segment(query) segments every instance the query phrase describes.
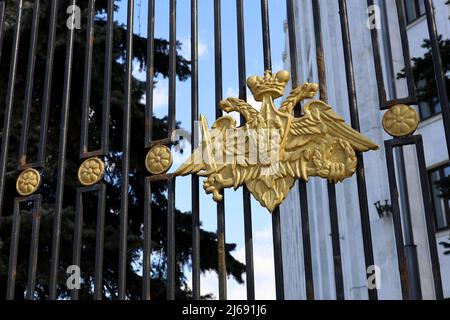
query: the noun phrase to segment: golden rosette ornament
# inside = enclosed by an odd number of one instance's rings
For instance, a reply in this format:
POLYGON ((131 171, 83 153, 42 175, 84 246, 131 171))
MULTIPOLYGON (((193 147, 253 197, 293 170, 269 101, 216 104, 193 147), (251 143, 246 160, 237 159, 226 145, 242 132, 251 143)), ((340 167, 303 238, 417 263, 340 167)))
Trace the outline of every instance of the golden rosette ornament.
POLYGON ((149 172, 154 175, 163 174, 169 170, 172 165, 173 161, 172 155, 170 150, 168 146, 162 145, 157 145, 150 149, 146 157, 145 162, 146 167, 149 172))
POLYGON ((87 159, 83 162, 79 168, 78 173, 78 178, 80 183, 85 186, 89 186, 93 185, 97 183, 102 179, 104 174, 105 168, 103 161, 96 157, 87 159))
POLYGON ((19 176, 16 182, 16 189, 20 196, 27 196, 32 194, 37 191, 40 185, 41 181, 40 173, 36 170, 32 168, 27 168, 29 169, 24 170, 19 176))
POLYGON ((383 127, 387 133, 394 137, 401 137, 410 135, 414 133, 417 129, 419 122, 419 117, 416 110, 412 107, 407 105, 400 104, 392 107, 387 111, 383 117, 383 127))

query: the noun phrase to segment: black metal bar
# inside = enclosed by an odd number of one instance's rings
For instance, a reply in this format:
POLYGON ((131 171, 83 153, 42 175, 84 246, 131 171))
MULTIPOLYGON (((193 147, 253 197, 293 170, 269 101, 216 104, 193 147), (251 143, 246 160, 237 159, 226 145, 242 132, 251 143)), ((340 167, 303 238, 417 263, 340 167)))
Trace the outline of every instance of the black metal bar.
POLYGON ((177 32, 176 21, 177 15, 176 0, 170 0, 170 13, 169 48, 169 107, 168 116, 169 138, 176 127, 176 77, 177 55, 177 32))
POLYGON ((95 276, 94 291, 94 299, 98 300, 102 300, 103 294, 103 268, 104 246, 104 235, 105 227, 104 229, 105 219, 105 210, 106 190, 106 186, 100 183, 94 187, 97 192, 97 210, 96 233, 95 264, 95 268, 94 272, 95 276))
POLYGON ((425 212, 425 218, 430 255, 431 261, 436 300, 443 300, 444 298, 441 277, 440 265, 436 243, 436 234, 435 225, 433 219, 433 202, 430 189, 426 165, 422 136, 418 135, 415 143, 421 183, 422 195, 425 212))
POLYGON ((261 9, 262 31, 263 46, 264 58, 264 66, 265 70, 272 70, 271 54, 270 31, 269 11, 268 4, 268 0, 261 0, 261 9))
MULTIPOLYGON (((388 154, 389 158, 388 167, 389 173, 394 173, 394 178, 389 177, 392 180, 394 191, 396 191, 395 173, 393 163, 392 149, 401 147, 407 145, 415 145, 417 157, 419 164, 419 172, 421 181, 422 195, 425 212, 425 217, 430 254, 436 298, 443 299, 441 276, 440 278, 440 269, 436 245, 435 232, 433 221, 430 213, 432 213, 432 202, 431 193, 429 187, 424 154, 422 137, 419 134, 414 136, 404 137, 391 140, 385 142, 387 149, 391 154, 388 154)), ((403 221, 406 229, 405 240, 405 246, 406 254, 408 258, 408 262, 411 266, 408 265, 408 274, 415 276, 413 272, 419 272, 418 267, 418 262, 413 261, 417 258, 416 247, 414 243, 412 224, 410 216, 403 215, 403 221)), ((411 299, 421 299, 420 275, 417 275, 419 282, 412 280, 413 286, 418 286, 418 288, 410 288, 410 293, 411 299)), ((396 199, 396 205, 398 208, 398 199, 396 199)), ((391 189, 391 198, 393 192, 391 189)), ((395 210, 394 202, 392 199, 394 208, 395 210)))
MULTIPOLYGON (((81 259, 82 231, 83 233, 83 210, 84 212, 83 204, 83 200, 82 196, 83 194, 83 188, 78 188, 76 196, 76 211, 74 225, 73 249, 72 260, 72 265, 80 267, 81 259)), ((79 300, 79 289, 75 288, 71 292, 71 300, 79 300)))
MULTIPOLYGON (((333 255, 334 266, 335 286, 337 300, 344 300, 345 297, 343 281, 342 262, 340 248, 340 239, 337 203, 336 196, 335 184, 329 183, 327 186, 329 202, 329 208, 331 231, 333 255)), ((314 0, 312 3, 314 22, 315 35, 316 57, 318 72, 320 99, 325 102, 328 103, 327 83, 324 56, 320 10, 320 5, 318 1, 314 0)))
POLYGON ((6 300, 13 300, 14 298, 15 282, 16 278, 17 260, 19 241, 20 233, 20 222, 21 218, 20 209, 20 205, 16 198, 14 205, 14 210, 12 226, 11 242, 10 247, 9 261, 8 274, 7 287, 6 300))
MULTIPOLYGON (((306 182, 302 181, 298 181, 298 188, 300 199, 300 209, 302 234, 303 256, 305 272, 304 277, 305 275, 306 296, 308 300, 314 300, 314 284, 312 262, 311 241, 310 237, 309 214, 306 182)), ((297 37, 296 30, 295 9, 293 0, 287 0, 287 9, 288 31, 291 66, 291 70, 292 86, 294 90, 299 85, 298 69, 298 59, 296 41, 297 37)), ((295 108, 296 116, 300 116, 301 112, 300 108, 295 108)))
POLYGON ((123 115, 122 168, 121 202, 120 229, 119 263, 119 299, 123 301, 126 297, 126 275, 128 262, 127 247, 128 209, 128 202, 129 198, 128 189, 129 189, 130 145, 131 113, 131 98, 132 84, 133 42, 134 8, 134 0, 128 0, 127 19, 126 50, 126 61, 125 66, 126 70, 123 115))
POLYGON ((272 213, 272 230, 273 242, 274 258, 275 274, 275 278, 276 300, 284 300, 284 283, 283 264, 282 247, 281 228, 281 224, 280 211, 278 206, 272 213))
POLYGON ((155 47, 154 49, 155 25, 155 0, 149 0, 148 5, 148 17, 147 40, 147 61, 146 84, 146 98, 145 121, 145 146, 149 147, 152 140, 153 120, 153 105, 154 75, 154 55, 155 47))
MULTIPOLYGON (((216 118, 222 117, 222 111, 219 107, 220 102, 222 99, 222 51, 221 20, 221 0, 216 0, 214 3, 214 34, 215 56, 215 94, 216 118)), ((219 294, 219 300, 227 300, 227 274, 225 252, 225 197, 223 200, 217 204, 217 226, 218 248, 218 272, 219 294)), ((221 195, 224 196, 223 190, 221 195)))
MULTIPOLYGON (((386 110, 397 104, 417 104, 417 97, 412 73, 412 69, 409 46, 408 36, 406 28, 406 20, 402 0, 396 0, 397 13, 399 22, 399 28, 402 47, 402 51, 408 88, 408 97, 397 99, 398 98, 388 100, 386 96, 386 92, 383 75, 381 55, 380 52, 378 31, 377 28, 371 28, 371 36, 377 82, 380 106, 380 110, 386 110)), ((369 7, 374 6, 374 0, 366 0, 369 7)))
POLYGON ((400 36, 402 48, 403 57, 408 91, 408 98, 417 102, 416 90, 414 82, 410 53, 408 35, 406 27, 407 24, 405 15, 404 6, 403 7, 404 2, 401 0, 396 0, 397 12, 399 22, 399 26, 400 36))
POLYGON ((444 129, 445 133, 447 148, 450 158, 450 107, 447 89, 446 84, 446 79, 444 72, 441 55, 436 21, 434 13, 433 2, 432 0, 425 0, 425 8, 427 19, 428 28, 433 59, 433 64, 435 73, 437 89, 442 111, 444 129))
POLYGON ((91 98, 92 67, 92 50, 94 46, 94 29, 95 7, 95 0, 89 0, 87 11, 86 42, 86 47, 84 55, 84 68, 83 91, 83 100, 81 110, 81 126, 80 149, 80 158, 85 158, 86 154, 89 150, 89 113, 91 98))
MULTIPOLYGON (((342 39, 343 43, 344 55, 346 74, 347 89, 349 100, 349 106, 351 122, 352 127, 357 131, 361 131, 359 118, 357 97, 353 63, 352 51, 348 18, 347 4, 347 0, 339 0, 342 39)), ((367 188, 365 176, 364 160, 361 153, 357 153, 357 158, 358 164, 356 172, 359 202, 363 241, 366 271, 371 266, 375 265, 374 260, 370 221, 370 214, 368 204, 367 188)), ((368 289, 369 300, 375 300, 378 298, 377 291, 372 289, 368 289)))
POLYGON ((318 0, 312 0, 313 18, 315 34, 316 61, 317 62, 319 85, 319 89, 320 99, 324 101, 324 102, 328 102, 327 86, 327 82, 325 66, 324 55, 323 41, 322 32, 321 17, 320 8, 320 4, 318 0))
POLYGON ((345 298, 343 277, 342 268, 342 262, 340 246, 340 238, 338 218, 336 196, 335 185, 331 183, 328 183, 328 192, 329 204, 330 218, 331 236, 333 256, 336 297, 337 300, 344 300, 345 298))
POLYGON ((51 93, 53 73, 54 60, 55 44, 55 40, 57 24, 58 0, 53 0, 51 6, 49 33, 47 52, 46 69, 45 74, 43 98, 40 127, 40 133, 38 155, 38 161, 40 166, 44 167, 45 163, 45 159, 46 145, 48 130, 48 117, 51 97, 51 93))
POLYGON ((5 5, 6 7, 5 1, 1 1, 0 4, 0 61, 1 59, 3 42, 4 21, 5 19, 5 5))
MULTIPOLYGON (((199 117, 199 96, 198 85, 199 81, 198 76, 198 0, 191 0, 191 82, 191 131, 192 135, 191 140, 192 151, 193 153, 196 146, 195 135, 196 126, 195 124, 199 117)), ((191 175, 191 185, 192 193, 191 197, 192 213, 192 282, 193 300, 200 300, 200 228, 199 203, 199 177, 196 175, 191 175)))
POLYGON ((85 158, 86 154, 89 150, 89 118, 90 104, 92 72, 93 45, 94 43, 94 29, 95 7, 95 0, 89 0, 88 4, 87 13, 86 44, 85 42, 85 56, 84 69, 83 90, 81 124, 80 151, 80 158, 85 158))
POLYGON ((152 226, 151 227, 152 219, 152 212, 151 208, 152 202, 151 183, 147 177, 145 180, 145 188, 144 192, 145 196, 144 203, 144 227, 143 231, 144 235, 143 240, 143 287, 142 300, 150 300, 151 296, 151 260, 152 248, 151 244, 152 242, 151 238, 152 226))
POLYGON ((397 186, 394 161, 393 148, 388 145, 387 147, 385 141, 386 158, 389 182, 393 219, 395 239, 396 241, 396 248, 399 271, 400 278, 402 290, 402 296, 404 300, 408 299, 409 295, 409 278, 407 266, 406 257, 404 249, 404 242, 402 226, 400 213, 399 198, 398 200, 399 195, 398 191, 397 186))
POLYGON ((176 295, 175 280, 176 253, 175 240, 175 185, 175 178, 171 178, 168 182, 168 205, 167 228, 167 289, 167 300, 174 300, 176 295))
POLYGON ((36 276, 38 256, 39 237, 39 233, 41 214, 41 195, 36 195, 33 200, 34 204, 32 212, 32 225, 31 240, 29 258, 28 274, 27 287, 27 300, 33 300, 35 291, 36 281, 36 276))
MULTIPOLYGON (((167 300, 174 300, 176 296, 176 289, 175 272, 176 258, 175 235, 175 188, 176 190, 175 178, 173 178, 168 181, 168 196, 167 229, 167 252, 168 256, 167 261, 167 300)), ((169 102, 168 123, 169 137, 176 128, 176 57, 177 53, 176 40, 177 30, 176 28, 177 0, 170 0, 170 9, 169 52, 169 102)))
POLYGON ((20 28, 22 21, 22 16, 23 0, 19 0, 17 3, 17 12, 12 49, 9 77, 8 82, 7 95, 5 104, 4 119, 2 134, 2 140, 0 152, 0 222, 2 214, 5 177, 9 142, 11 127, 11 117, 14 100, 15 84, 17 73, 17 67, 19 47, 20 37, 20 28))
MULTIPOLYGON (((74 42, 74 36, 75 28, 69 28, 66 41, 65 74, 64 79, 63 98, 61 110, 61 121, 60 132, 59 151, 57 175, 56 197, 54 219, 52 245, 51 274, 50 272, 50 288, 49 299, 56 299, 57 280, 59 264, 60 238, 61 228, 61 218, 63 207, 64 182, 66 166, 67 132, 68 134, 68 121, 70 102, 70 91, 72 79, 72 69, 74 42)), ((72 0, 70 3, 72 7, 76 6, 76 0, 72 0)))
MULTIPOLYGON (((276 300, 284 300, 284 280, 282 256, 281 224, 279 206, 272 212, 272 227, 273 239, 274 261, 275 274, 276 296, 276 300)), ((261 11, 262 31, 263 47, 264 69, 267 70, 271 70, 272 68, 271 54, 270 35, 269 10, 268 5, 268 0, 261 0, 261 11)))
POLYGON ((30 113, 32 105, 33 95, 33 89, 36 55, 38 35, 39 25, 40 0, 35 0, 33 10, 33 15, 31 25, 31 31, 29 55, 28 58, 27 75, 25 87, 24 110, 23 114, 19 152, 19 169, 27 163, 27 146, 30 123, 30 113))
POLYGON ((27 197, 18 197, 14 199, 14 208, 9 258, 7 287, 6 300, 14 300, 15 285, 17 265, 17 259, 19 246, 21 217, 20 207, 20 203, 32 201, 33 202, 32 215, 32 226, 31 243, 29 255, 28 277, 27 282, 27 293, 26 295, 27 299, 32 299, 34 295, 37 263, 39 234, 39 229, 41 210, 41 203, 42 199, 40 195, 35 195, 27 197))
POLYGON ((106 39, 105 62, 104 78, 103 99, 102 122, 102 128, 101 147, 103 155, 109 153, 109 129, 110 117, 111 95, 111 82, 112 72, 113 50, 114 22, 114 0, 109 0, 107 7, 107 26, 106 39))
MULTIPOLYGON (((255 288, 254 271, 253 248, 252 222, 251 199, 249 190, 244 185, 243 190, 243 200, 244 218, 245 242, 246 276, 247 300, 255 300, 255 288)), ((239 85, 239 98, 243 100, 247 100, 246 73, 245 41, 244 7, 243 0, 236 0, 237 22, 237 33, 238 55, 239 85)), ((245 118, 241 115, 241 125, 245 124, 245 118)))
MULTIPOLYGON (((389 186, 391 195, 391 199, 394 222, 394 228, 397 247, 400 242, 400 231, 404 232, 404 248, 399 250, 404 250, 408 280, 406 284, 402 283, 403 291, 407 285, 409 290, 409 298, 413 300, 422 300, 422 295, 420 277, 417 254, 417 248, 414 241, 410 212, 404 212, 401 221, 398 197, 399 194, 397 186, 395 168, 393 154, 393 148, 400 142, 395 140, 385 141, 386 157, 388 172, 389 186), (403 230, 401 229, 401 222, 403 222, 403 230)), ((399 257, 399 265, 401 280, 404 281, 404 276, 402 276, 404 266, 400 264, 403 263, 403 257, 399 257)))

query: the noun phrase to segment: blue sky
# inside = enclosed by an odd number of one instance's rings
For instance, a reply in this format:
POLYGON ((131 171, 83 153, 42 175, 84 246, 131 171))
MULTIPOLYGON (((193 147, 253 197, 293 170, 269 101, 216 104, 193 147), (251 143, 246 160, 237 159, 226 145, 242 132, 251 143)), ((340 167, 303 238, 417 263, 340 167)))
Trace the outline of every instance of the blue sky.
MULTIPOLYGON (((199 0, 199 103, 200 113, 206 116, 210 125, 215 121, 214 63, 214 27, 213 0, 199 0)), ((256 296, 261 299, 275 299, 271 226, 271 218, 269 212, 252 199, 255 264, 256 296)), ((222 13, 223 97, 238 97, 238 74, 236 20, 236 1, 223 0, 221 7, 222 13)), ((261 26, 261 15, 260 0, 244 0, 246 48, 246 58, 247 76, 264 74, 261 26)), ((227 190, 225 194, 226 222, 226 241, 238 244, 237 250, 233 254, 238 260, 245 261, 242 192, 240 188, 238 191, 227 190)), ((273 0, 269 2, 272 55, 272 64, 275 72, 283 68, 282 57, 284 43, 283 22, 286 16, 285 1, 273 0)), ((186 58, 190 59, 190 0, 177 0, 177 38, 183 45, 181 52, 186 58)), ((190 112, 191 89, 189 80, 177 83, 176 112, 182 128, 189 130, 191 121, 190 112)), ((216 205, 211 196, 205 194, 200 185, 200 214, 203 227, 210 231, 216 231, 216 205)), ((169 0, 156 0, 155 15, 155 37, 169 39, 169 0)), ((161 117, 167 115, 168 95, 168 79, 159 78, 154 93, 154 111, 156 116, 161 117)), ((176 207, 184 211, 191 211, 191 190, 190 177, 177 178, 176 195, 176 207)), ((135 0, 135 33, 145 36, 147 29, 147 0, 135 0)), ((204 274, 201 281, 202 293, 212 292, 217 298, 217 274, 204 274)), ((238 286, 234 280, 228 279, 228 294, 230 299, 246 299, 245 286, 238 286)), ((123 0, 117 3, 120 7, 115 19, 126 24, 127 1, 123 0)), ((178 167, 187 157, 175 156, 173 169, 178 167)), ((145 75, 135 69, 134 76, 145 79, 145 75)), ((187 146, 185 154, 190 154, 190 146, 187 146)), ((249 103, 256 104, 251 98, 249 93, 249 103)), ((191 273, 187 270, 188 278, 191 273)))

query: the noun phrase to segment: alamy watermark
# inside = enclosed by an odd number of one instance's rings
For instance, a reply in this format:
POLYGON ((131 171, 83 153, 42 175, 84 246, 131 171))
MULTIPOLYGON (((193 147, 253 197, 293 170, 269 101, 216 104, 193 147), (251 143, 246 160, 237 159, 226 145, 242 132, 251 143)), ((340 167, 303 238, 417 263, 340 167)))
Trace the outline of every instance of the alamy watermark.
POLYGON ((367 276, 367 286, 369 290, 380 290, 381 288, 381 270, 379 266, 375 265, 372 265, 367 268, 366 272, 367 276))
POLYGON ((69 290, 80 289, 81 279, 81 271, 79 266, 77 265, 70 265, 66 270, 66 275, 67 273, 68 277, 66 281, 66 285, 69 290))
POLYGON ((367 12, 369 16, 367 20, 367 28, 370 30, 376 29, 379 30, 381 29, 381 13, 380 9, 378 5, 373 5, 368 7, 367 12))
POLYGON ((66 25, 69 30, 80 29, 81 29, 81 10, 79 6, 75 5, 70 5, 72 6, 67 7, 66 13, 71 15, 67 18, 66 23, 66 25))

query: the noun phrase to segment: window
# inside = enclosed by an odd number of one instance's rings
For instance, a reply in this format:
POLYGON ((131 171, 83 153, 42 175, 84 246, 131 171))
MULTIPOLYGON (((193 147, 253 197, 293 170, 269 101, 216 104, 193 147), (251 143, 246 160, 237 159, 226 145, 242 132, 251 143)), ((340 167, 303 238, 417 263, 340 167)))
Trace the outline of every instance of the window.
POLYGON ((430 104, 429 102, 419 102, 419 109, 420 117, 421 121, 425 120, 434 116, 441 113, 441 107, 439 103, 434 103, 430 104))
POLYGON ((407 23, 409 24, 416 20, 425 14, 425 10, 424 1, 422 0, 404 0, 404 4, 406 16, 407 23))
MULTIPOLYGON (((434 116, 442 112, 441 106, 438 97, 433 97, 425 101, 423 99, 419 99, 419 112, 421 121, 425 120, 434 116)), ((420 96, 429 96, 426 94, 422 94, 427 92, 427 81, 421 80, 416 83, 416 88, 418 93, 420 93, 420 96)))
POLYGON ((450 228, 450 166, 448 165, 429 171, 429 178, 433 202, 435 218, 436 230, 441 230, 450 228))

